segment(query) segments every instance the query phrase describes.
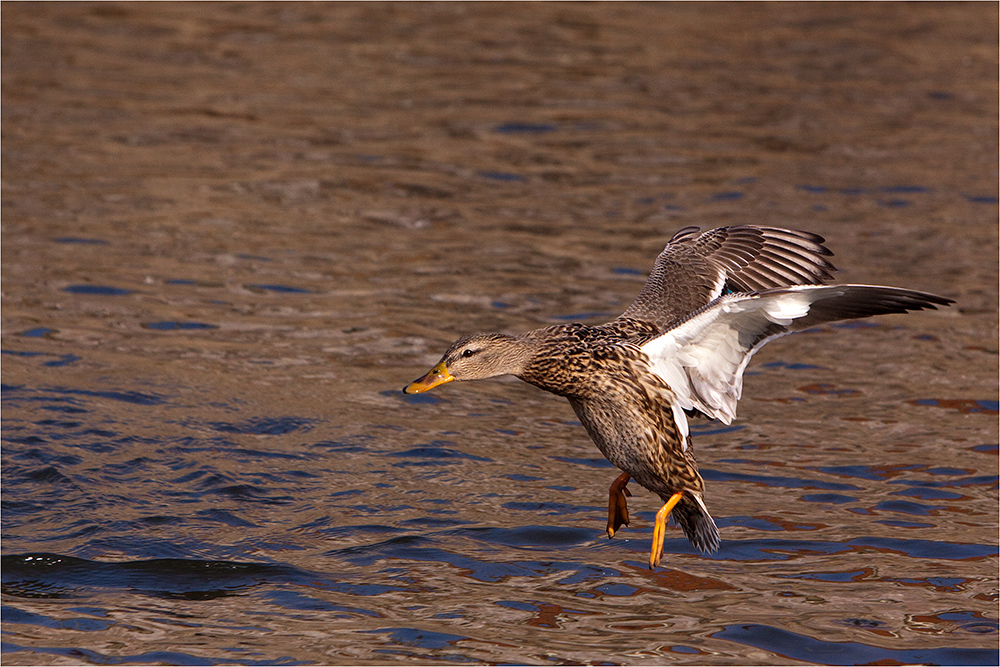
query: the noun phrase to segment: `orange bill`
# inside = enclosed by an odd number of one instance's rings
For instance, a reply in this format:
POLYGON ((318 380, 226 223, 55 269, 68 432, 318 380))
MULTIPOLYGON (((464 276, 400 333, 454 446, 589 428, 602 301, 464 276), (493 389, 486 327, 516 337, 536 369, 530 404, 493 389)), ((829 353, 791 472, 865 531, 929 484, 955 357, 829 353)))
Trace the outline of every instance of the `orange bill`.
POLYGON ((413 394, 425 392, 438 386, 454 380, 454 378, 448 371, 443 361, 436 365, 425 375, 406 386, 402 391, 407 394, 413 394))

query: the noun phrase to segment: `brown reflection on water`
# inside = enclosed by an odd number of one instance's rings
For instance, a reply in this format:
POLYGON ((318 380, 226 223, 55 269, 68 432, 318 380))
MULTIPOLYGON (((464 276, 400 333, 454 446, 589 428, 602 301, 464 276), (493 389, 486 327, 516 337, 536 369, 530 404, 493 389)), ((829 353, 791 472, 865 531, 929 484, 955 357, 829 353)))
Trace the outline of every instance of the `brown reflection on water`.
POLYGON ((630 567, 637 575, 649 578, 656 584, 655 589, 665 588, 677 591, 737 590, 736 588, 721 580, 705 577, 699 577, 683 571, 674 569, 668 569, 649 572, 644 572, 640 567, 630 567))
POLYGON ((956 410, 965 414, 982 414, 993 415, 1000 414, 998 410, 996 401, 989 401, 962 399, 921 399, 908 401, 911 405, 938 407, 952 410, 956 410))
POLYGON ((801 664, 822 650, 845 662, 976 662, 996 646, 997 10, 993 4, 222 4, 3 4, 3 121, 2 282, 4 556, 42 552, 83 559, 78 569, 4 580, 5 663, 205 662, 354 664, 443 662, 801 664), (637 489, 632 524, 610 541, 602 535, 608 482, 613 478, 565 402, 512 380, 450 387, 416 399, 399 393, 457 334, 614 317, 633 298, 660 247, 678 228, 745 222, 803 227, 827 237, 844 281, 902 285, 956 298, 954 308, 804 332, 765 347, 750 365, 738 419, 730 429, 695 423, 695 449, 708 479, 707 502, 722 526, 723 552, 696 556, 672 527, 662 570, 644 567, 656 498, 637 489), (234 583, 184 566, 197 560, 278 566, 234 583), (141 566, 164 558, 175 571, 141 566))

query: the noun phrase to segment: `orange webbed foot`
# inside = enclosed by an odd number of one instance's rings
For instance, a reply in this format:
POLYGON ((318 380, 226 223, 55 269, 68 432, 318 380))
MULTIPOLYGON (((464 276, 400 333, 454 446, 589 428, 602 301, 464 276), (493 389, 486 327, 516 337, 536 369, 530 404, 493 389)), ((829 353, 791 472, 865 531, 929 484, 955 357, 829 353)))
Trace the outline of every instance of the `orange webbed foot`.
POLYGON ((673 494, 668 501, 656 514, 654 525, 654 533, 652 541, 649 563, 649 568, 652 569, 659 565, 663 552, 663 544, 665 536, 666 524, 672 510, 683 496, 683 490, 673 494))
POLYGON ((628 526, 629 520, 626 497, 630 497, 631 494, 626 485, 630 481, 631 477, 628 473, 622 473, 612 484, 609 490, 608 521, 606 531, 608 535, 609 539, 614 537, 615 532, 623 525, 628 526))

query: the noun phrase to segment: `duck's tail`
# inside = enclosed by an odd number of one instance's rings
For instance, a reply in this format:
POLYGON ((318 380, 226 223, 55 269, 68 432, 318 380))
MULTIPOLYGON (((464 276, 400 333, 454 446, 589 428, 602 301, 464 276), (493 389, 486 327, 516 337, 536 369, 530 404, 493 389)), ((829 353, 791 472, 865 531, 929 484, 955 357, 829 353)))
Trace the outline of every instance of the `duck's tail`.
POLYGON ((720 544, 720 535, 717 527, 700 496, 688 491, 684 495, 672 511, 672 516, 680 526, 691 543, 702 552, 709 553, 716 551, 720 544))

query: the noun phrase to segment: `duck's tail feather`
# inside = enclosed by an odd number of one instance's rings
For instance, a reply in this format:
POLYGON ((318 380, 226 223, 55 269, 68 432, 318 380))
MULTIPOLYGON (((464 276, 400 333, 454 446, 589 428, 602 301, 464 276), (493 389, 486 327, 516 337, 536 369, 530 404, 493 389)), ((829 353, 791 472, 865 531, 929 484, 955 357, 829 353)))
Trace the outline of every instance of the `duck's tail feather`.
POLYGON ((680 526, 691 543, 702 552, 709 553, 718 550, 720 543, 720 535, 716 525, 700 497, 687 492, 673 509, 672 514, 675 520, 680 526))

